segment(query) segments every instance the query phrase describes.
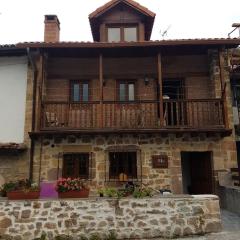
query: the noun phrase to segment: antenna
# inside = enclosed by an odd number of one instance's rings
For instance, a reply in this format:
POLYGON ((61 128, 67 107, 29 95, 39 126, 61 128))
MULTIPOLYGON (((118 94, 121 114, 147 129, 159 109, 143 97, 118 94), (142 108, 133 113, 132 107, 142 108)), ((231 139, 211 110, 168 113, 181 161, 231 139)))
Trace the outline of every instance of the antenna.
POLYGON ((160 33, 163 39, 164 39, 165 36, 167 36, 167 34, 171 27, 171 25, 169 25, 166 30, 163 31, 163 33, 160 29, 160 33))
POLYGON ((238 30, 239 32, 239 36, 238 37, 240 38, 240 23, 233 23, 232 26, 233 27, 235 28, 228 34, 229 39, 230 38, 232 33, 236 30, 238 30))

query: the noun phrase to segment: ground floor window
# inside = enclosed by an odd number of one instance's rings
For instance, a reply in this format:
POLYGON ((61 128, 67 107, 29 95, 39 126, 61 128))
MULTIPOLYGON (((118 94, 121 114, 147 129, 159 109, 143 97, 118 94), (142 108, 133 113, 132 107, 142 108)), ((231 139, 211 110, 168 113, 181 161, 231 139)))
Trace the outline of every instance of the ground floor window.
POLYGON ((89 179, 89 153, 69 153, 63 155, 63 172, 62 176, 66 178, 68 177, 75 178, 79 177, 80 178, 85 179, 89 179))
POLYGON ((109 176, 110 180, 127 181, 135 179, 137 179, 137 153, 135 152, 110 152, 109 155, 109 176))

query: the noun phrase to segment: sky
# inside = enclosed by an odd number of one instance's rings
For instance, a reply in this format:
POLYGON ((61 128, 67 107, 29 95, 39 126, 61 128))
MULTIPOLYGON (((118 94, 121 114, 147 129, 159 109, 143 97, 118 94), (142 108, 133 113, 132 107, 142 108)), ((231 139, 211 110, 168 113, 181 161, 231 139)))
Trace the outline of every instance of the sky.
MULTIPOLYGON (((16 0, 0 0, 0 44, 11 44, 28 41, 43 41, 44 23, 44 15, 49 14, 56 14, 61 23, 60 41, 92 41, 92 37, 88 19, 88 15, 98 7, 109 1, 107 0, 16 0)), ((165 35, 164 39, 198 38, 227 37, 227 35, 233 28, 230 26, 235 22, 240 22, 240 0, 135 0, 152 11, 156 13, 156 16, 151 39, 156 40, 163 39, 162 35, 165 30, 168 29, 167 35, 165 35)), ((237 33, 231 36, 233 37, 239 36, 237 33)))

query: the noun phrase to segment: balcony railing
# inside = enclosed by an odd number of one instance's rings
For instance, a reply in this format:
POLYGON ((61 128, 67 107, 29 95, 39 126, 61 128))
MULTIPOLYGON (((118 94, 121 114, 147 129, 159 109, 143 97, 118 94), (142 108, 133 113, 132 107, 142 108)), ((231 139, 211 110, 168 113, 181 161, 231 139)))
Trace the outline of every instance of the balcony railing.
POLYGON ((86 130, 103 129, 149 129, 172 128, 224 128, 224 123, 223 104, 221 99, 195 99, 193 100, 164 100, 163 105, 163 121, 160 121, 159 105, 158 101, 119 102, 113 101, 79 103, 57 102, 47 102, 43 103, 42 107, 41 130, 58 129, 82 129, 86 130))

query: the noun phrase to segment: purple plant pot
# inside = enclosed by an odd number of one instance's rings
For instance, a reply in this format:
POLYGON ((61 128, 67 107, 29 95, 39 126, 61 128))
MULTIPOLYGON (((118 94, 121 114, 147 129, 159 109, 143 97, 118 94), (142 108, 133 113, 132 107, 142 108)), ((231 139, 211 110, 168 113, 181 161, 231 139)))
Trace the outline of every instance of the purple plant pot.
POLYGON ((41 188, 40 197, 41 199, 54 198, 58 198, 58 194, 55 189, 56 182, 43 182, 40 184, 41 188))

